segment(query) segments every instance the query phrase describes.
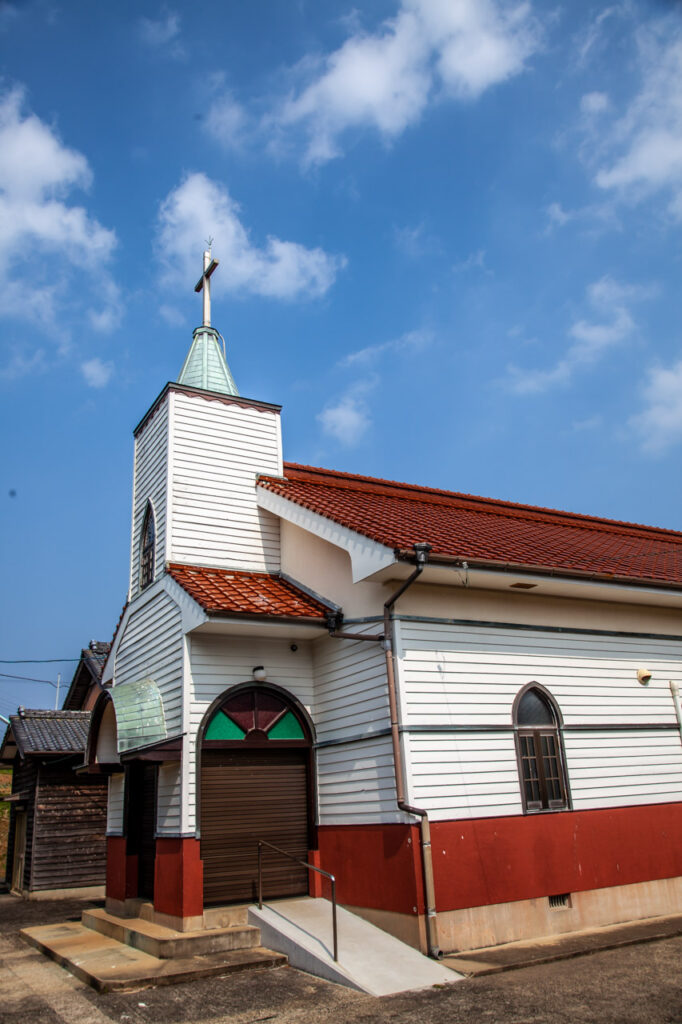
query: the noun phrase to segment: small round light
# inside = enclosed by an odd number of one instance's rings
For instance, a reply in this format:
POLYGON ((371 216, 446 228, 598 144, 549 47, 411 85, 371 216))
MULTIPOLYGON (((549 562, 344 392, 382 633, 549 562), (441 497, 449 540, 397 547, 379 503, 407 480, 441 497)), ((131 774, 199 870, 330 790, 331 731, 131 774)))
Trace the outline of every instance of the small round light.
POLYGON ((252 670, 252 675, 255 681, 262 682, 266 680, 267 674, 265 669, 262 665, 260 666, 255 666, 252 670))

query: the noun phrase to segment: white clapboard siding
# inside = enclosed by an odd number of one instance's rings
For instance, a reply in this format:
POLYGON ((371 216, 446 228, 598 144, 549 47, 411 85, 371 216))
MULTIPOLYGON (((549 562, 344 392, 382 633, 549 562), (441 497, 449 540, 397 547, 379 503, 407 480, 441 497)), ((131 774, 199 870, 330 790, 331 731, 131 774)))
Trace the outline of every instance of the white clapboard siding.
POLYGON ((550 690, 561 708, 565 724, 596 724, 604 722, 636 723, 641 721, 673 723, 675 719, 668 683, 671 678, 682 682, 682 645, 679 641, 519 630, 501 627, 458 626, 446 623, 400 622, 403 655, 401 669, 404 722, 411 724, 510 724, 513 701, 518 691, 529 682, 537 681, 550 690), (653 680, 647 688, 637 684, 636 673, 641 666, 653 670, 653 680))
POLYGON ((505 627, 402 621, 399 626, 401 648, 400 691, 403 725, 433 727, 434 732, 413 732, 406 736, 410 800, 427 808, 435 818, 474 817, 520 813, 520 788, 513 733, 476 731, 437 732, 438 726, 511 726, 513 701, 521 688, 533 680, 550 690, 563 715, 568 779, 574 808, 581 809, 678 800, 682 791, 682 745, 677 731, 610 731, 619 726, 658 724, 674 726, 676 721, 668 680, 682 681, 682 644, 675 640, 522 630, 505 627), (635 676, 639 667, 648 667, 654 674, 648 687, 639 686, 635 676), (571 732, 571 725, 610 725, 605 731, 571 732))
MULTIPOLYGON (((215 700, 232 686, 251 681, 253 666, 264 665, 268 681, 291 693, 313 717, 313 690, 312 653, 309 643, 297 641, 297 651, 291 651, 291 641, 205 634, 190 637, 191 689, 190 718, 190 734, 188 739, 189 799, 190 816, 194 814, 196 781, 196 735, 206 712, 215 700)), ((191 819, 187 827, 192 830, 196 823, 191 819)))
POLYGON ((139 590, 139 563, 141 534, 147 502, 152 501, 156 534, 155 545, 155 577, 164 572, 167 505, 168 418, 168 401, 166 397, 160 404, 135 439, 135 450, 133 496, 133 523, 132 527, 130 595, 131 599, 139 590))
POLYGON ((124 834, 124 812, 125 778, 124 773, 117 773, 109 776, 108 783, 107 826, 107 835, 120 836, 124 834))
POLYGON ((675 801, 679 801, 682 795, 682 746, 678 732, 599 733, 579 734, 568 732, 563 734, 573 806, 577 809, 675 801))
POLYGON ((389 823, 404 820, 397 808, 394 771, 390 735, 353 743, 322 747, 317 752, 319 824, 324 825, 369 824, 378 822, 389 823))
MULTIPOLYGON (((317 751, 318 803, 320 824, 356 824, 400 821, 403 817, 396 807, 395 780, 390 736, 372 737, 372 733, 390 726, 384 653, 379 643, 325 638, 314 643, 315 696, 314 714, 318 740, 323 743, 336 739, 335 745, 323 746, 317 751), (363 742, 342 742, 365 735, 363 742)), ((376 633, 378 626, 372 623, 357 631, 376 633)))
MULTIPOLYGON (((389 727, 389 716, 384 652, 379 643, 323 638, 314 644, 315 697, 314 715, 319 741, 334 739, 345 739, 389 727)), ((374 624, 362 630, 366 632, 378 632, 374 624)))
POLYGON ((116 651, 115 670, 115 685, 150 678, 155 682, 162 694, 166 727, 169 737, 182 733, 183 649, 181 611, 169 595, 160 591, 146 602, 142 601, 139 608, 134 609, 128 620, 116 651))
POLYGON ((160 836, 168 835, 177 836, 181 831, 180 811, 181 799, 181 773, 179 761, 159 765, 157 780, 157 821, 156 834, 160 836))
POLYGON ((175 393, 173 425, 171 561, 265 571, 279 570, 279 519, 258 507, 256 499, 256 475, 260 473, 279 475, 282 471, 279 414, 275 411, 209 400, 203 397, 175 393))
POLYGON ((411 765, 411 782, 410 801, 428 810, 433 820, 441 820, 521 813, 522 809, 513 733, 499 733, 455 734, 451 733, 413 734, 403 737, 403 742, 409 745, 409 761, 411 765))

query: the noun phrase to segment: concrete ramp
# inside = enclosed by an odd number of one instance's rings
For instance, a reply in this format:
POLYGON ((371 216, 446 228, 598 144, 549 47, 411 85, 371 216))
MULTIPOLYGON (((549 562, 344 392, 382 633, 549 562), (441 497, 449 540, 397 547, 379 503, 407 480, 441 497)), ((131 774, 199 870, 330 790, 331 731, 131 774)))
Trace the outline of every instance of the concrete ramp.
POLYGON ((287 954, 291 965, 312 974, 375 996, 383 996, 405 991, 453 983, 462 979, 462 975, 424 955, 349 911, 337 907, 339 960, 333 961, 332 906, 328 900, 303 897, 270 903, 261 910, 256 907, 249 907, 249 922, 261 929, 262 942, 271 949, 287 954))

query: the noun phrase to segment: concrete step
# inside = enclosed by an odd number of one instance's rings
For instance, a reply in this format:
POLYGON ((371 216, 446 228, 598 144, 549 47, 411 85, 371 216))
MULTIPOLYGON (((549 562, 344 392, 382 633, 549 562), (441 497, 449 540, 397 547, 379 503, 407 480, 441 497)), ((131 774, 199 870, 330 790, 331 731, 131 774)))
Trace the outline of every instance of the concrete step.
POLYGON ((219 906, 213 908, 205 909, 203 915, 204 928, 209 929, 248 924, 248 908, 249 904, 240 904, 242 905, 219 906))
POLYGON ((228 950, 195 956, 180 957, 173 959, 155 957, 76 922, 23 929, 21 933, 26 940, 89 985, 102 992, 121 991, 181 983, 199 978, 224 975, 249 970, 273 969, 286 965, 287 957, 258 946, 250 949, 228 950))
POLYGON ((140 917, 132 918, 123 918, 115 916, 102 909, 83 911, 82 924, 87 928, 160 959, 169 959, 259 947, 261 941, 259 927, 248 924, 231 925, 198 931, 181 932, 140 917))
POLYGON ((249 920, 260 927, 263 941, 271 948, 286 953, 291 965, 323 978, 377 996, 453 983, 462 980, 461 974, 431 959, 356 915, 342 908, 337 908, 339 960, 333 961, 332 918, 332 905, 327 899, 300 898, 274 901, 260 910, 255 906, 249 907, 249 920))

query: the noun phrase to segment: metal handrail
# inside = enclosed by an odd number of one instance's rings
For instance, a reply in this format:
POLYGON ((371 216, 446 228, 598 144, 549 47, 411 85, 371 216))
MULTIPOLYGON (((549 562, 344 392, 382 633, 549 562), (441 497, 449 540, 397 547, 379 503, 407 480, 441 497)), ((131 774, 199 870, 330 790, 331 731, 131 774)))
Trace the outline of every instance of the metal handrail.
POLYGON ((337 909, 335 887, 335 876, 310 863, 299 858, 266 841, 258 840, 258 905, 261 910, 263 906, 262 891, 262 848, 265 846, 298 863, 328 878, 331 883, 332 919, 333 931, 333 959, 338 962, 337 909))

